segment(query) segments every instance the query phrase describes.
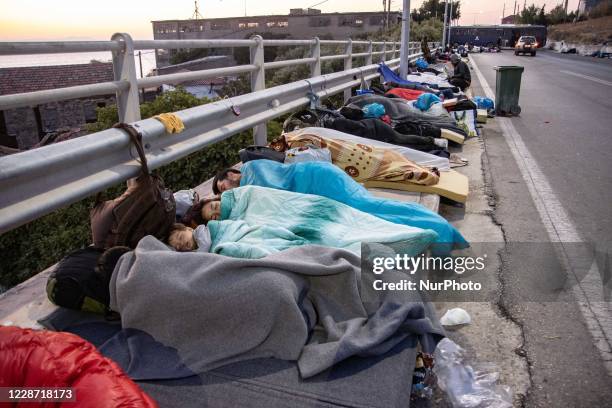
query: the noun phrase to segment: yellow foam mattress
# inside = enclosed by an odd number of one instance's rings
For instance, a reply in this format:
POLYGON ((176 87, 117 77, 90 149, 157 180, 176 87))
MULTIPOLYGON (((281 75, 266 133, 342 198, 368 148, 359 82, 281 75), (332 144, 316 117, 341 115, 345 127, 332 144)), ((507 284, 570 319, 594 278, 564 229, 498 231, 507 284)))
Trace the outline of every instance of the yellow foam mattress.
POLYGON ((447 139, 451 141, 459 144, 463 144, 465 140, 464 136, 456 132, 446 129, 441 129, 441 137, 447 139))
POLYGON ((487 110, 483 109, 478 109, 477 112, 477 122, 480 123, 486 123, 488 118, 487 110))
POLYGON ((441 172, 439 182, 431 186, 425 186, 412 183, 380 181, 369 181, 364 183, 365 188, 382 188, 415 192, 437 194, 457 202, 464 203, 466 202, 469 190, 469 180, 466 176, 453 170, 444 172, 441 172))

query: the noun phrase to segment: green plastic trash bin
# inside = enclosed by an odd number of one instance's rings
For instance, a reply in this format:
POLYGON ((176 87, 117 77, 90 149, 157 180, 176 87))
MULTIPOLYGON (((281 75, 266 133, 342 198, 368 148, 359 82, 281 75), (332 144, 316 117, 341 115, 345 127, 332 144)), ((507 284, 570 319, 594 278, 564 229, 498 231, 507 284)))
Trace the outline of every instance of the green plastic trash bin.
POLYGON ((520 114, 521 110, 519 103, 520 88, 521 82, 521 77, 525 67, 519 66, 497 66, 493 68, 496 70, 496 93, 495 98, 496 110, 496 114, 500 116, 512 115, 515 116, 520 114))

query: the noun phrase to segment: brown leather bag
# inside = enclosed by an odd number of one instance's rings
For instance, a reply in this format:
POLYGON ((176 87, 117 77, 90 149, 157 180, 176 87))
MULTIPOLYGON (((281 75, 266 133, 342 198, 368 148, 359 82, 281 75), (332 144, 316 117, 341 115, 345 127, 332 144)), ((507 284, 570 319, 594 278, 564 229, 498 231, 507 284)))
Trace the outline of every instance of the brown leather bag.
POLYGON ((149 173, 147 162, 142 142, 142 135, 133 127, 123 123, 113 126, 127 132, 140 157, 140 162, 142 171, 140 176, 128 181, 128 188, 120 197, 104 202, 97 202, 90 214, 90 218, 94 247, 105 249, 117 246, 124 246, 135 248, 141 238, 147 235, 152 235, 161 240, 165 240, 172 225, 175 221, 176 206, 172 192, 164 187, 163 181, 158 177, 149 173))

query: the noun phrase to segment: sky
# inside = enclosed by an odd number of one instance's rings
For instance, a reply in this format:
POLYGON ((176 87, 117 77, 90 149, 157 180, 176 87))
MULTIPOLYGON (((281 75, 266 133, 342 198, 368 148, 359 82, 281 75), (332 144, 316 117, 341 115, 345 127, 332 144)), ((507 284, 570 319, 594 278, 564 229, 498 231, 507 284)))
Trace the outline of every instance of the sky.
MULTIPOLYGON (((151 20, 186 19, 193 15, 194 0, 4 0, 0 0, 0 41, 84 40, 108 40, 114 32, 128 32, 135 39, 152 39, 151 20)), ((245 16, 245 4, 248 15, 288 14, 290 8, 305 8, 315 5, 322 0, 217 0, 199 0, 200 12, 205 18, 245 16)), ((462 17, 459 24, 492 24, 500 22, 504 3, 506 3, 506 15, 510 15, 515 0, 461 0, 462 17)), ((372 11, 382 10, 382 0, 329 0, 315 7, 327 12, 372 11)), ((547 3, 547 11, 562 0, 531 0, 526 3, 540 6, 547 3)), ((402 0, 393 0, 392 10, 402 10, 402 0)), ((411 0, 411 9, 419 7, 424 0, 411 0)), ((569 0, 569 9, 577 8, 578 0, 569 0)), ((522 8, 522 2, 518 0, 522 8)))

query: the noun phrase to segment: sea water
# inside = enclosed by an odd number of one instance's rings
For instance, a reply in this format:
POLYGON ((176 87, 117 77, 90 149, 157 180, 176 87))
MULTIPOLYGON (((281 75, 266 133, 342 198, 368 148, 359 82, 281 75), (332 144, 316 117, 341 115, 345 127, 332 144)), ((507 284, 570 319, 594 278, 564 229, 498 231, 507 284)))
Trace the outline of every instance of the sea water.
MULTIPOLYGON (((102 62, 108 62, 112 61, 112 55, 109 50, 108 52, 67 53, 53 54, 12 55, 0 55, 0 68, 38 66, 61 65, 84 64, 88 63, 94 60, 102 62)), ((144 50, 142 53, 142 71, 145 77, 155 66, 155 55, 153 50, 144 50)), ((135 52, 135 59, 136 75, 140 79, 140 64, 137 52, 135 52)))

